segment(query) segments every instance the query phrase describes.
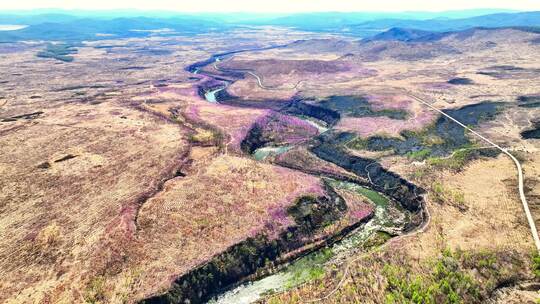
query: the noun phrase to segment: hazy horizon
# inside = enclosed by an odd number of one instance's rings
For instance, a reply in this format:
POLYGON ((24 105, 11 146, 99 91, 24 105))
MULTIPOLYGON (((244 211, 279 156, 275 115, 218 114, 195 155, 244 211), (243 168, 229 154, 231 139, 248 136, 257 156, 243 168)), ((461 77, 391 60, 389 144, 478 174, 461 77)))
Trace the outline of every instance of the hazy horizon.
POLYGON ((229 1, 224 5, 222 1, 215 0, 187 1, 155 0, 150 2, 141 0, 127 1, 129 0, 114 1, 97 0, 92 2, 82 1, 48 0, 20 0, 22 1, 0 3, 0 11, 57 10, 92 11, 112 11, 116 10, 123 11, 135 10, 142 11, 162 11, 178 13, 253 13, 270 14, 326 12, 360 12, 371 13, 436 12, 471 10, 498 10, 531 11, 540 10, 540 1, 527 0, 503 1, 494 1, 482 0, 473 2, 464 0, 453 1, 445 3, 423 0, 402 1, 396 0, 381 0, 374 3, 368 3, 357 1, 299 0, 295 1, 279 0, 264 3, 242 0, 229 1))

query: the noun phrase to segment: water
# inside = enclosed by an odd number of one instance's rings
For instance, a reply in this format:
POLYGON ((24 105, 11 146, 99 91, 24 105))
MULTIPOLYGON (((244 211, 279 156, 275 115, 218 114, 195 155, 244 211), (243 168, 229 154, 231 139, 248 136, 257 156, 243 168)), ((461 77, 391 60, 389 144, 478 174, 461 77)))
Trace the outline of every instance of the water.
POLYGON ((218 103, 217 102, 216 94, 221 91, 225 89, 226 87, 227 86, 223 86, 209 91, 204 94, 205 98, 208 102, 214 103, 218 103))
POLYGON ((209 304, 225 304, 229 303, 240 304, 249 304, 258 300, 270 292, 277 292, 284 291, 284 282, 291 278, 287 273, 277 273, 260 280, 244 284, 230 291, 217 299, 209 301, 209 304))
MULTIPOLYGON (((375 208, 374 217, 367 223, 351 232, 342 240, 329 247, 318 250, 296 260, 276 273, 260 279, 242 284, 208 302, 214 304, 245 304, 252 303, 271 293, 280 292, 287 290, 308 281, 320 278, 325 274, 325 265, 339 256, 347 255, 353 250, 360 248, 374 236, 378 236, 380 231, 385 231, 391 233, 401 230, 407 221, 407 213, 395 202, 377 192, 353 183, 342 182, 328 179, 328 181, 333 187, 351 190, 363 195, 373 203, 375 208)), ((283 146, 279 147, 265 147, 255 150, 253 154, 255 159, 262 160, 271 155, 278 155, 289 150, 292 146, 283 146)), ((217 102, 216 94, 225 89, 227 85, 209 91, 204 94, 206 100, 213 103, 217 102)), ((329 129, 317 121, 306 119, 306 121, 313 125, 322 133, 329 129)), ((223 54, 214 56, 203 64, 216 63, 220 61, 223 54)), ((197 64, 188 68, 195 73, 199 72, 197 64)), ((390 237, 388 233, 383 235, 390 237)), ((388 238, 384 236, 383 241, 388 238)))
POLYGON ((0 24, 0 31, 11 31, 23 29, 29 26, 27 25, 16 25, 4 24, 0 24))
POLYGON ((253 156, 255 159, 260 161, 271 155, 279 155, 291 149, 293 147, 289 146, 273 147, 269 146, 271 147, 265 147, 259 148, 254 151, 253 156))
POLYGON ((329 129, 321 124, 311 119, 306 118, 303 120, 310 124, 317 128, 317 129, 319 133, 323 133, 327 131, 329 129))
MULTIPOLYGON (((208 91, 204 94, 206 100, 209 102, 214 103, 218 103, 216 94, 221 91, 227 88, 228 84, 228 82, 225 86, 219 87, 215 89, 208 91)), ((214 57, 214 65, 216 68, 217 69, 216 63, 220 62, 221 61, 221 57, 214 57)), ((193 72, 195 74, 197 74, 199 72, 199 68, 195 68, 193 72)))
POLYGON ((209 304, 247 304, 255 302, 266 295, 287 290, 308 281, 323 277, 325 270, 325 265, 330 261, 346 254, 366 243, 372 236, 381 231, 388 231, 392 233, 402 229, 407 220, 407 215, 404 209, 395 202, 380 193, 353 183, 339 181, 327 179, 332 187, 355 191, 369 199, 375 206, 374 216, 369 222, 353 231, 341 241, 334 244, 330 247, 316 251, 296 260, 282 270, 274 274, 261 279, 243 284, 229 291, 210 301, 209 304))

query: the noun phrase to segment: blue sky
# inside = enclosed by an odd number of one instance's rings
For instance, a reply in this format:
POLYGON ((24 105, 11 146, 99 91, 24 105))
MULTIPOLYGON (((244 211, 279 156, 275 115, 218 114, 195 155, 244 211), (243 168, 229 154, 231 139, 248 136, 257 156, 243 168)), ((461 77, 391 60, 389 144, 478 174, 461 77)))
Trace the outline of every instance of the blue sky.
POLYGON ((334 11, 436 11, 484 8, 499 8, 519 10, 540 10, 540 0, 412 0, 287 0, 264 0, 260 1, 254 0, 0 0, 0 10, 11 10, 45 8, 80 9, 86 9, 90 10, 101 9, 105 10, 118 9, 161 10, 187 12, 203 12, 207 11, 228 12, 282 12, 286 13, 299 12, 334 11))

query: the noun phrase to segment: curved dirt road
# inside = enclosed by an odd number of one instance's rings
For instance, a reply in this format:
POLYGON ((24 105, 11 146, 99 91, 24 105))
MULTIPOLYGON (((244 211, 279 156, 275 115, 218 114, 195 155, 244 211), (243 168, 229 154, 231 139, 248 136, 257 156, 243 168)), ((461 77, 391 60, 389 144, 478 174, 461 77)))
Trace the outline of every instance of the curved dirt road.
POLYGON ((527 218, 537 251, 540 252, 540 240, 536 226, 531 214, 527 201, 524 190, 524 180, 522 167, 520 163, 507 149, 503 148, 480 134, 476 132, 462 123, 429 103, 425 101, 421 98, 407 91, 407 95, 441 114, 450 119, 461 126, 465 129, 483 140, 499 150, 511 158, 515 165, 517 169, 518 173, 518 181, 519 195, 527 218))
MULTIPOLYGON (((518 185, 520 197, 533 237, 537 251, 540 251, 540 242, 537 230, 528 205, 524 191, 524 180, 522 168, 520 163, 507 149, 503 148, 465 125, 454 118, 435 107, 421 98, 409 92, 406 92, 407 95, 450 119, 472 133, 510 157, 516 166, 518 173, 518 185)), ((366 253, 347 262, 344 272, 341 279, 334 289, 333 289, 323 297, 305 301, 309 303, 319 302, 327 299, 341 288, 347 276, 350 265, 355 261, 367 256, 370 253, 366 253)), ((406 237, 423 232, 429 224, 430 216, 427 208, 426 207, 427 217, 427 223, 419 229, 409 234, 404 235, 401 237, 406 237)), ((388 245, 387 243, 382 246, 388 245)))

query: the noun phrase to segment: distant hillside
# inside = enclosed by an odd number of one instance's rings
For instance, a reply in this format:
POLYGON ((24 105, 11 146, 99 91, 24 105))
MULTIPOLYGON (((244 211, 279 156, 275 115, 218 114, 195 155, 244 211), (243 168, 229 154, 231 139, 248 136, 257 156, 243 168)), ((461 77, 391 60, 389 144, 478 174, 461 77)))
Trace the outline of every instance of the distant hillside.
POLYGON ((26 15, 6 14, 0 12, 0 24, 13 24, 32 25, 44 23, 51 22, 61 23, 68 22, 78 19, 78 17, 70 15, 55 13, 51 13, 36 15, 26 15))
POLYGON ((540 12, 515 12, 493 13, 482 15, 474 15, 473 12, 479 13, 483 11, 474 11, 467 13, 463 12, 443 13, 388 13, 384 14, 378 13, 314 13, 293 15, 274 19, 266 22, 267 24, 294 27, 302 30, 328 32, 339 32, 361 37, 365 37, 394 28, 404 28, 418 30, 442 32, 447 31, 461 30, 474 27, 497 27, 520 26, 540 26, 540 12))
POLYGON ((476 27, 499 27, 522 26, 540 26, 540 12, 523 12, 521 13, 502 13, 479 16, 469 18, 455 19, 440 19, 418 20, 390 19, 384 19, 357 24, 351 27, 351 31, 380 30, 385 30, 391 28, 404 28, 439 32, 461 30, 476 27))
POLYGON ((472 10, 434 13, 424 12, 380 13, 362 12, 342 13, 330 12, 297 14, 286 16, 267 14, 256 14, 238 13, 218 14, 210 13, 190 15, 166 12, 116 11, 105 12, 44 10, 38 12, 24 13, 18 12, 0 13, 0 24, 29 25, 20 30, 0 31, 0 42, 6 42, 24 40, 51 40, 74 41, 134 37, 143 37, 151 35, 190 35, 214 31, 224 31, 248 25, 262 25, 285 26, 307 31, 338 33, 364 38, 376 35, 376 39, 381 40, 385 39, 406 41, 426 36, 424 31, 435 32, 446 32, 478 27, 540 26, 540 12, 508 12, 483 15, 477 14, 497 12, 493 10, 472 10), (393 29, 381 35, 377 35, 388 30, 393 29))
POLYGON ((507 26, 505 27, 477 27, 469 28, 464 30, 441 32, 417 30, 416 29, 392 28, 390 30, 380 33, 369 38, 363 39, 363 42, 376 41, 392 41, 415 42, 432 42, 437 41, 449 36, 456 36, 457 38, 464 39, 473 36, 478 31, 496 31, 506 29, 511 29, 528 32, 540 33, 540 27, 528 26, 529 27, 521 26, 507 26))
MULTIPOLYGON (((495 50, 499 52, 513 45, 531 45, 540 44, 540 27, 517 27, 483 28, 479 27, 464 30, 443 32, 434 32, 411 29, 394 28, 373 37, 360 40, 342 39, 337 38, 327 39, 316 39, 300 40, 286 46, 293 52, 308 53, 329 53, 340 56, 340 60, 363 63, 384 60, 409 61, 418 61, 435 58, 442 56, 461 56, 461 54, 479 52, 486 50, 495 50)), ((464 82, 457 77, 453 82, 464 82)))
POLYGON ((351 49, 352 43, 348 41, 337 39, 311 39, 309 40, 298 40, 288 45, 287 47, 304 51, 311 51, 309 50, 320 52, 332 52, 339 51, 343 52, 354 51, 354 49, 351 49))
POLYGON ((477 9, 475 10, 464 10, 436 12, 401 12, 397 13, 379 12, 349 12, 351 13, 337 12, 304 13, 278 17, 271 20, 265 20, 264 23, 274 25, 287 26, 294 27, 305 30, 332 31, 340 31, 345 30, 349 27, 360 23, 369 22, 386 19, 397 20, 413 20, 444 19, 468 18, 485 15, 505 12, 506 13, 511 13, 515 11, 488 9, 477 9))
POLYGON ((417 39, 424 37, 433 35, 434 32, 420 30, 412 29, 401 28, 395 27, 387 31, 380 33, 376 35, 371 38, 365 39, 365 41, 409 41, 417 39))
MULTIPOLYGON (((154 34, 161 30, 161 34, 174 34, 187 35, 203 33, 210 31, 223 30, 230 28, 230 26, 220 23, 202 19, 182 17, 164 18, 130 17, 107 19, 94 18, 74 19, 68 16, 61 15, 59 19, 53 18, 55 22, 48 21, 43 23, 31 24, 27 27, 19 30, 9 31, 0 31, 0 42, 4 42, 24 40, 52 40, 73 41, 107 39, 112 38, 142 37, 154 34)), ((7 24, 25 24, 24 19, 20 22, 15 21, 10 21, 6 16, 2 20, 7 24)), ((36 18, 43 20, 51 20, 50 16, 48 17, 43 16, 36 18)))

